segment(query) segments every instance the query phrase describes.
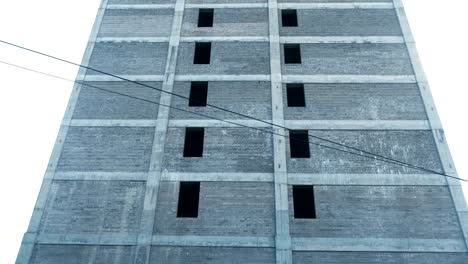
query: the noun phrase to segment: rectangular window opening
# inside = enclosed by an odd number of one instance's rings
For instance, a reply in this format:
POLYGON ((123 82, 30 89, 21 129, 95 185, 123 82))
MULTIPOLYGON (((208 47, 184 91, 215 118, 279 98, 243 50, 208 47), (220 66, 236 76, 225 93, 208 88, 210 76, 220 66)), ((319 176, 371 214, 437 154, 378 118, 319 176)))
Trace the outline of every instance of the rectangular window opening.
POLYGON ((314 187, 311 185, 293 185, 293 198, 294 214, 294 218, 309 219, 316 219, 316 214, 314 196, 314 187))
POLYGON ((183 156, 186 157, 202 157, 203 153, 204 133, 204 128, 186 128, 184 147, 184 151, 183 156))
POLYGON ((177 213, 177 217, 194 218, 198 217, 199 201, 200 186, 200 182, 180 182, 179 196, 178 201, 177 213))
POLYGON ((290 136, 290 152, 291 158, 310 158, 308 130, 290 130, 289 134, 290 136))
POLYGON ((284 44, 284 53, 285 63, 288 64, 301 64, 301 58, 300 45, 298 44, 284 44))
POLYGON ((210 64, 211 47, 211 43, 209 42, 202 42, 198 43, 195 43, 195 47, 194 64, 210 64))
POLYGON ((199 9, 198 23, 198 27, 212 27, 213 25, 214 9, 199 9))
POLYGON ((209 82, 191 82, 190 94, 189 99, 189 106, 194 106, 199 107, 197 106, 205 107, 207 103, 208 83, 209 82))
POLYGON ((285 27, 297 27, 298 25, 297 15, 297 11, 295 10, 282 10, 282 26, 285 27))
POLYGON ((287 97, 287 101, 288 107, 305 107, 305 102, 304 85, 302 84, 287 84, 286 87, 287 97))

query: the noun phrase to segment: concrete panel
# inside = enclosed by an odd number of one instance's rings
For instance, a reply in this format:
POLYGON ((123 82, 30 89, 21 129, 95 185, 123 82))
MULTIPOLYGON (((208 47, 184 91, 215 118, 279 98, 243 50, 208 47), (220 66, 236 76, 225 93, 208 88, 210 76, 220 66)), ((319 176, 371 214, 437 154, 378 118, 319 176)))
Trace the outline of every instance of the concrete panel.
POLYGON ((174 9, 107 9, 104 16, 98 36, 99 37, 169 37, 174 13, 174 9))
POLYGON ((304 90, 306 103, 306 107, 287 107, 286 89, 286 85, 283 85, 283 93, 285 105, 285 119, 298 120, 318 120, 322 119, 327 120, 423 120, 427 119, 423 102, 417 84, 381 84, 377 83, 341 84, 304 84, 304 90))
POLYGON ((283 48, 281 49, 282 55, 282 74, 319 74, 342 75, 352 74, 355 75, 409 75, 413 74, 411 63, 406 48, 405 44, 376 44, 366 43, 364 44, 300 44, 301 50, 302 64, 284 64, 284 52, 283 48))
MULTIPOLYGON (((208 89, 207 103, 235 112, 265 120, 271 119, 271 97, 270 84, 267 82, 240 82, 208 82, 208 89)), ((244 117, 210 107, 188 107, 188 100, 174 96, 172 98, 172 106, 194 112, 222 119, 247 119, 244 117)), ((190 96, 190 82, 176 82, 174 86, 174 93, 188 97, 190 96)), ((206 119, 208 118, 172 109, 171 110, 171 119, 206 119)))
MULTIPOLYGON (((298 27, 280 27, 280 36, 399 36, 402 34, 396 14, 393 9, 297 9, 298 27)), ((282 26, 281 19, 280 20, 280 26, 282 26)))
POLYGON ((183 157, 183 153, 185 134, 185 128, 169 128, 164 156, 163 170, 170 172, 269 172, 273 172, 272 141, 271 134, 266 134, 255 130, 244 128, 205 128, 203 157, 183 157))
POLYGON ((193 235, 208 236, 212 235, 221 236, 274 236, 275 231, 274 220, 274 192, 272 183, 244 182, 201 182, 200 191, 199 213, 197 218, 176 218, 177 210, 179 190, 179 182, 162 182, 160 188, 156 213, 155 227, 154 231, 156 235, 193 235))
POLYGON ((278 0, 279 3, 357 3, 355 2, 364 3, 369 3, 367 2, 373 3, 377 3, 386 2, 384 3, 392 2, 392 0, 347 0, 278 0))
MULTIPOLYGON (((89 64, 90 67, 109 73, 120 75, 156 75, 164 73, 165 66, 168 49, 168 43, 127 42, 99 42, 95 44, 89 64)), ((90 75, 103 75, 88 69, 87 74, 90 75)))
MULTIPOLYGON (((407 238, 416 239, 463 239, 460 230, 455 209, 451 200, 450 192, 446 186, 332 186, 316 185, 314 190, 317 219, 294 219, 292 209, 290 210, 291 236, 298 237, 360 238, 394 238, 403 239, 407 238)), ((289 200, 290 208, 293 208, 292 190, 290 186, 289 191, 289 200)))
POLYGON ((186 0, 186 3, 189 4, 229 4, 248 3, 266 3, 269 1, 267 0, 186 0))
POLYGON ((211 60, 210 64, 193 64, 195 47, 195 43, 181 43, 179 49, 179 53, 176 72, 179 74, 222 74, 235 75, 242 74, 249 75, 270 74, 269 60, 269 43, 265 42, 212 42, 211 53, 211 60))
POLYGON ((175 264, 183 263, 206 264, 216 264, 221 263, 232 264, 236 263, 255 264, 270 264, 275 262, 275 253, 274 249, 268 248, 240 248, 218 247, 174 247, 154 246, 151 251, 150 264, 160 263, 175 264))
MULTIPOLYGON (((158 111, 158 105, 147 102, 100 90, 83 85, 73 115, 73 119, 156 119, 158 111)), ((86 82, 86 84, 104 89, 139 98, 159 103, 160 92, 156 90, 129 82, 122 82, 86 82)), ((160 89, 163 87, 160 82, 145 82, 144 84, 160 89)))
POLYGON ((113 4, 121 4, 130 5, 153 4, 167 4, 174 3, 177 1, 175 0, 108 0, 108 4, 112 5, 113 4))
POLYGON ((185 9, 184 21, 182 27, 182 36, 189 37, 214 36, 218 37, 227 36, 268 36, 268 14, 267 9, 252 8, 240 9, 226 8, 228 9, 214 9, 213 27, 197 27, 199 9, 185 9))
POLYGON ((154 131, 153 127, 71 127, 65 140, 64 145, 57 167, 57 171, 120 171, 139 172, 148 170, 154 131))
POLYGON ((463 264, 468 262, 468 253, 406 253, 384 252, 299 252, 295 251, 293 254, 293 259, 294 263, 301 263, 308 264, 306 263, 336 264, 340 263, 355 264, 435 264, 443 263, 446 264, 463 264))
POLYGON ((145 183, 141 181, 53 181, 45 211, 41 220, 41 232, 50 234, 83 233, 95 234, 110 233, 137 233, 143 204, 143 196, 145 183))
MULTIPOLYGON (((337 142, 391 158, 436 171, 442 171, 441 165, 431 131, 427 130, 388 131, 340 130, 310 130, 309 134, 337 142)), ((290 158, 289 149, 289 140, 287 140, 288 171, 298 173, 304 172, 311 173, 327 173, 331 174, 340 173, 346 173, 365 174, 369 173, 404 174, 421 173, 421 171, 404 167, 398 165, 367 158, 322 147, 323 146, 310 145, 311 158, 290 158)), ((340 147, 317 139, 310 139, 310 142, 318 143, 330 146, 340 147)))
POLYGON ((130 246, 93 246, 71 245, 35 245, 30 264, 87 264, 91 263, 96 264, 107 264, 111 263, 116 264, 126 264, 133 260, 134 251, 134 247, 130 246))

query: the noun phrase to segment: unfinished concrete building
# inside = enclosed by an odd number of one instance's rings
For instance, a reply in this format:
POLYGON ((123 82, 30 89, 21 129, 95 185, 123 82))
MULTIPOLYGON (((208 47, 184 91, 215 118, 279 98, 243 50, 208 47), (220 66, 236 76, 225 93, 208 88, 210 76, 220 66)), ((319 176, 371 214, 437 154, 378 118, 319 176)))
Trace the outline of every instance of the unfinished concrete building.
POLYGON ((98 70, 82 69, 76 79, 84 84, 75 85, 27 232, 24 237, 17 260, 19 264, 73 264, 232 263, 366 263, 457 264, 468 263, 468 210, 458 181, 431 172, 456 173, 424 74, 420 65, 401 0, 103 0, 82 63, 98 70), (335 145, 331 141, 421 167, 427 171, 356 154, 357 150, 335 145), (92 87, 98 87, 116 92, 111 93, 92 87))

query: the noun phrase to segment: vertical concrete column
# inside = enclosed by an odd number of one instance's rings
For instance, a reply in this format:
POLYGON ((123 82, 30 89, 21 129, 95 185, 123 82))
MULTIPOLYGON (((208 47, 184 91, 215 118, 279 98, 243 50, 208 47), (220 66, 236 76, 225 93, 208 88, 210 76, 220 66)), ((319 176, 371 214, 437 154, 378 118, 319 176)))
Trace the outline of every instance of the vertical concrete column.
MULTIPOLYGON (((149 263, 150 254, 155 216, 157 200, 160 183, 163 158, 165 144, 169 118, 170 109, 165 106, 159 106, 155 130, 150 166, 148 176, 146 183, 146 187, 143 210, 137 244, 138 242, 134 263, 139 264, 149 263)), ((174 16, 171 33, 163 83, 163 91, 172 92, 174 83, 178 49, 179 45, 185 2, 185 0, 176 0, 174 16)), ((161 92, 160 103, 164 105, 171 105, 171 94, 161 92)))
MULTIPOLYGON (((41 187, 33 212, 27 231, 23 238, 21 246, 15 264, 25 264, 29 263, 35 245, 39 234, 40 224, 46 205, 47 199, 56 170, 57 165, 68 130, 81 88, 81 84, 75 83, 66 109, 49 162, 44 177, 41 187)), ((108 0, 101 0, 101 2, 97 14, 88 42, 81 64, 84 65, 88 65, 91 57, 107 4, 108 0)), ((84 68, 80 68, 78 72, 76 80, 79 81, 83 81, 86 71, 84 68)))
MULTIPOLYGON (((273 135, 274 159, 274 183, 275 187, 276 233, 275 239, 276 253, 276 263, 292 263, 291 239, 289 231, 288 193, 287 179, 286 152, 285 138, 278 135, 273 135)), ((279 29, 278 4, 277 0, 268 0, 269 18, 270 61, 271 73, 272 116, 272 123, 284 126, 283 98, 282 93, 281 58, 280 54, 279 29)), ((273 127, 274 132, 283 135, 289 132, 277 127, 273 127)))
MULTIPOLYGON (((404 8, 402 0, 393 0, 394 7, 395 7, 408 51, 418 85, 425 107, 429 122, 438 151, 439 156, 443 167, 444 173, 458 177, 458 175, 446 141, 440 120, 430 90, 429 85, 417 52, 416 46, 404 8)), ((445 178, 454 203, 459 221, 465 240, 465 246, 468 252, 468 208, 466 204, 461 186, 460 181, 452 178, 445 178)))

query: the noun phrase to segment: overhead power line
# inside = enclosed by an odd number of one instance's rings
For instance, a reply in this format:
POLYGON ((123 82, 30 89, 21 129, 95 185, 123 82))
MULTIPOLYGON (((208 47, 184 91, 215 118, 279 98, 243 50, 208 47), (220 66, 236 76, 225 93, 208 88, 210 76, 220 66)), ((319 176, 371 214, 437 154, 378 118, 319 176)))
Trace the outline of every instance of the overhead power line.
MULTIPOLYGON (((6 41, 0 39, 0 43, 2 43, 37 54, 72 65, 99 73, 142 86, 151 89, 155 90, 194 102, 198 102, 198 101, 182 95, 166 91, 162 89, 140 82, 131 80, 127 78, 123 77, 110 73, 88 66, 77 63, 64 59, 29 48, 13 43, 6 41)), ((408 163, 392 158, 382 155, 374 153, 351 146, 338 142, 317 136, 308 134, 309 138, 317 139, 338 146, 343 147, 369 155, 404 165, 408 165, 408 163)), ((206 103, 206 106, 210 107, 226 112, 243 117, 249 119, 255 120, 259 122, 283 129, 290 130, 290 129, 284 126, 280 125, 257 118, 217 106, 212 104, 206 103)), ((422 170, 426 171, 429 169, 415 165, 411 165, 422 170)), ((431 173, 440 173, 442 172, 431 171, 431 173)))
MULTIPOLYGON (((142 98, 137 97, 103 88, 88 84, 87 83, 69 79, 59 76, 51 74, 36 70, 11 63, 2 61, 0 63, 28 71, 43 75, 50 77, 55 78, 89 87, 95 89, 142 101, 143 102, 154 104, 184 112, 228 123, 234 125, 251 129, 274 135, 277 135, 282 137, 291 139, 290 136, 259 128, 257 127, 253 127, 230 121, 191 111, 168 105, 163 104, 142 98)), ((309 143, 310 144, 325 148, 371 159, 405 167, 417 170, 428 172, 439 175, 455 179, 462 181, 468 182, 467 180, 454 176, 424 168, 412 164, 406 163, 402 164, 401 162, 393 162, 390 160, 380 158, 374 155, 371 156, 342 149, 321 144, 320 143, 310 142, 294 138, 292 140, 309 143)))

